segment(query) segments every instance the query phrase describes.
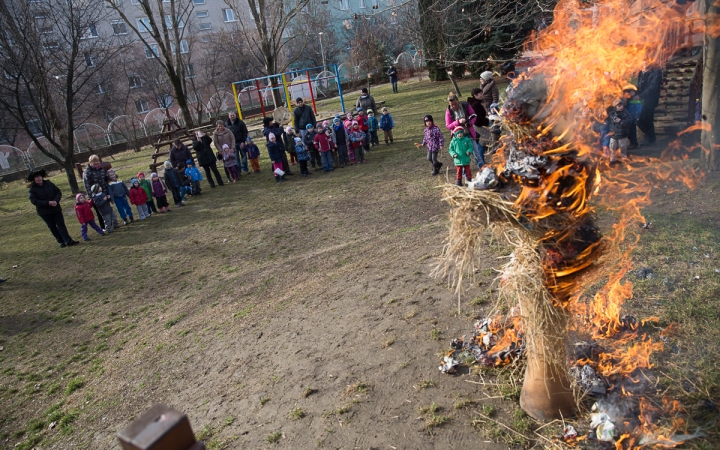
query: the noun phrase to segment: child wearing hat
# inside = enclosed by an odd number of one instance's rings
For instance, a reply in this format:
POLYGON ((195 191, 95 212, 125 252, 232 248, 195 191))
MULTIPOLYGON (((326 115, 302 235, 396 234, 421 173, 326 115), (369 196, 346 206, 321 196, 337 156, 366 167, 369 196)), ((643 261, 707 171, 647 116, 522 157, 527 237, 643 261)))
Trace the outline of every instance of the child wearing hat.
POLYGON ((260 173, 260 168, 259 161, 260 151, 258 147, 252 140, 249 136, 248 138, 247 136, 245 146, 252 169, 254 173, 260 173))
POLYGON ((350 146, 349 153, 351 164, 357 163, 358 164, 365 162, 364 150, 365 134, 360 128, 358 121, 352 121, 352 128, 349 133, 350 146))
POLYGON ((202 191, 200 183, 203 179, 201 174, 198 168, 194 164, 194 162, 191 158, 186 161, 185 175, 189 178, 191 185, 191 195, 200 195, 202 191))
POLYGON ((338 156, 338 166, 342 168, 349 162, 348 153, 348 148, 347 144, 348 136, 347 130, 341 121, 340 117, 337 115, 333 121, 333 132, 335 137, 335 141, 337 148, 336 152, 338 156))
POLYGON ((106 195, 101 188, 99 184, 96 184, 91 186, 92 202, 102 216, 105 224, 105 233, 111 233, 115 227, 115 229, 120 228, 117 218, 110 202, 110 196, 106 195))
POLYGON ((310 157, 309 153, 299 137, 294 137, 295 150, 300 167, 301 171, 301 176, 305 177, 306 176, 311 174, 308 169, 308 161, 310 157))
POLYGON ((238 174, 236 162, 237 160, 234 149, 230 148, 229 144, 222 144, 222 155, 223 163, 231 182, 235 183, 238 178, 238 174))
POLYGON ((314 143, 321 155, 323 168, 325 174, 334 170, 332 155, 332 150, 334 146, 329 129, 317 133, 314 138, 314 143))
POLYGON ((433 168, 431 175, 434 176, 438 175, 439 170, 443 163, 438 161, 438 155, 444 145, 444 138, 440 129, 434 122, 432 115, 426 115, 424 118, 425 127, 424 132, 424 137, 422 143, 415 143, 416 148, 427 147, 427 159, 431 164, 433 168))
POLYGON ((140 220, 150 217, 149 209, 146 203, 148 199, 146 191, 141 187, 137 179, 133 178, 131 181, 131 186, 129 196, 131 204, 136 206, 139 216, 140 220))
POLYGON ((166 195, 168 191, 166 184, 160 179, 157 173, 152 173, 151 177, 152 193, 157 202, 157 207, 161 213, 170 211, 168 201, 166 195))
POLYGON ((379 127, 383 130, 384 134, 384 139, 387 146, 388 142, 393 143, 393 135, 392 130, 394 127, 394 122, 391 115, 389 113, 387 107, 383 107, 381 111, 382 112, 381 117, 379 121, 379 127))
POLYGON ((106 171, 111 181, 108 184, 108 190, 117 209, 125 225, 128 225, 128 218, 131 224, 134 221, 132 210, 127 200, 129 194, 129 190, 126 184, 121 180, 118 177, 114 170, 112 169, 106 171))
POLYGON ((145 178, 144 172, 138 172, 137 177, 139 184, 145 191, 147 195, 148 199, 146 203, 148 210, 148 218, 152 213, 156 213, 158 212, 155 206, 152 195, 152 189, 151 182, 145 178))
POLYGON ((610 158, 612 162, 627 157, 627 151, 630 144, 629 135, 630 131, 630 127, 635 125, 633 119, 626 110, 622 99, 616 99, 613 103, 614 109, 609 110, 610 128, 610 134, 609 149, 611 153, 610 158))
POLYGON ((363 148, 365 152, 370 152, 370 147, 369 142, 370 140, 368 131, 369 131, 368 121, 368 117, 363 109, 358 109, 358 115, 356 121, 358 125, 359 130, 363 133, 364 138, 363 143, 363 148))
POLYGON ((287 136, 286 143, 286 151, 290 156, 289 163, 292 165, 296 165, 297 161, 297 157, 295 151, 295 144, 294 139, 296 136, 293 126, 288 126, 285 131, 287 136))
POLYGON ((372 110, 368 108, 367 113, 368 118, 367 119, 368 124, 369 140, 371 146, 379 146, 378 131, 379 127, 379 123, 372 110))
POLYGON ((282 171, 283 166, 282 153, 284 152, 284 148, 281 148, 280 144, 278 144, 277 139, 274 133, 269 133, 268 136, 267 148, 270 159, 272 163, 272 168, 275 176, 276 182, 286 181, 285 175, 283 169, 282 171), (284 174, 281 175, 277 172, 278 170, 284 174))
POLYGON ((171 161, 165 161, 164 166, 164 182, 167 188, 171 190, 174 200, 175 206, 179 207, 184 206, 183 199, 184 201, 184 193, 181 189, 184 185, 184 179, 176 169, 172 165, 171 161))
POLYGON ((310 157, 310 164, 314 170, 319 170, 322 165, 321 157, 315 145, 314 140, 316 133, 314 126, 311 124, 306 125, 306 132, 304 137, 303 142, 309 153, 310 157))
POLYGON ((75 209, 77 217, 81 225, 81 234, 84 241, 90 241, 90 240, 87 234, 88 225, 102 236, 106 235, 104 232, 96 223, 94 214, 92 208, 92 200, 87 201, 85 194, 80 193, 76 195, 76 202, 75 209))
POLYGON ((464 173, 467 180, 472 180, 472 173, 470 168, 471 156, 473 153, 473 146, 471 141, 467 136, 463 127, 459 126, 453 130, 453 137, 449 146, 449 152, 453 159, 456 169, 456 186, 463 186, 462 178, 464 173))

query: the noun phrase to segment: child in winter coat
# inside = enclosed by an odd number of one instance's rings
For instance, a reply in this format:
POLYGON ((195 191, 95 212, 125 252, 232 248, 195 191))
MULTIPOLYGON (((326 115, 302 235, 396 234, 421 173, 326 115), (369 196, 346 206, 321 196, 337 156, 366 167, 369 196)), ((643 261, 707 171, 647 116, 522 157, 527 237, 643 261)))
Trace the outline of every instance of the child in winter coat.
POLYGON ((336 117, 333 122, 333 129, 337 148, 338 160, 339 167, 344 167, 349 162, 348 153, 347 140, 348 138, 346 129, 342 123, 339 117, 336 117))
POLYGON ((449 148, 449 153, 453 158, 456 169, 456 186, 463 186, 462 179, 464 173, 467 180, 472 180, 472 173, 470 168, 471 156, 473 153, 473 146, 471 140, 466 136, 464 127, 458 126, 453 131, 453 136, 449 148))
POLYGON ((389 113, 387 107, 383 107, 381 111, 382 113, 379 123, 379 127, 383 130, 384 134, 384 139, 387 146, 388 142, 393 143, 393 135, 392 130, 394 127, 394 122, 391 115, 389 113))
POLYGON ((236 183, 238 178, 237 163, 236 165, 237 160, 234 149, 230 148, 227 144, 223 144, 221 153, 224 166, 227 172, 231 182, 236 183))
POLYGON ((306 176, 311 174, 308 169, 308 161, 310 158, 309 152, 302 142, 302 141, 299 137, 295 137, 294 140, 295 146, 295 150, 300 167, 301 171, 301 176, 305 177, 306 176))
POLYGON ((201 173, 194 164, 194 162, 192 159, 188 159, 186 162, 185 174, 190 180, 192 192, 192 195, 200 195, 202 191, 200 183, 203 179, 201 173))
POLYGON ((151 213, 156 213, 158 212, 153 201, 152 190, 151 182, 145 178, 144 172, 138 172, 137 177, 139 184, 145 191, 147 195, 148 199, 146 203, 148 210, 148 217, 150 217, 151 213))
POLYGON ((303 142, 308 151, 310 155, 310 163, 313 169, 319 169, 322 164, 321 158, 319 153, 314 143, 314 139, 316 134, 317 134, 314 128, 310 123, 306 127, 306 133, 303 142))
POLYGON ((260 151, 257 145, 256 146, 249 136, 246 140, 245 147, 254 173, 260 173, 260 168, 259 161, 260 151))
POLYGON ((379 145, 378 133, 379 125, 377 118, 375 118, 374 113, 370 108, 367 112, 368 120, 367 118, 368 124, 368 131, 370 135, 369 139, 370 145, 375 146, 379 145))
POLYGON ((438 126, 434 124, 433 117, 430 115, 426 115, 424 119, 425 124, 424 137, 422 143, 415 143, 416 148, 427 147, 427 160, 432 163, 433 170, 431 174, 435 177, 439 172, 439 170, 443 163, 438 161, 438 155, 444 145, 444 138, 441 131, 438 126))
POLYGON ((104 221, 106 233, 111 233, 114 227, 116 229, 120 227, 110 201, 110 196, 105 194, 99 185, 97 183, 91 187, 92 199, 93 204, 97 207, 98 211, 102 216, 104 221))
POLYGON ((324 130, 324 131, 317 133, 314 138, 314 143, 321 155, 324 172, 326 174, 334 170, 332 156, 332 149, 334 146, 329 130, 324 130))
POLYGON ((164 166, 164 182, 167 188, 171 189, 175 205, 178 207, 184 206, 184 191, 185 177, 173 167, 170 161, 165 161, 164 166))
POLYGON ((150 217, 149 208, 148 210, 147 201, 148 199, 146 191, 141 187, 137 179, 133 178, 131 181, 131 186, 129 194, 130 199, 130 203, 136 206, 140 219, 143 220, 150 217))
POLYGON ((131 223, 134 221, 132 210, 127 200, 129 190, 123 181, 118 179, 117 175, 113 169, 109 169, 107 173, 111 181, 108 184, 108 191, 125 225, 128 225, 128 218, 131 223))
POLYGON ((276 182, 286 181, 285 175, 279 175, 276 171, 278 170, 282 172, 282 154, 284 150, 277 141, 276 137, 274 133, 269 133, 268 136, 267 148, 270 159, 272 163, 272 168, 275 175, 276 182))
POLYGON ((88 201, 87 200, 84 194, 80 193, 76 195, 76 202, 75 209, 77 217, 81 225, 81 234, 84 241, 90 241, 90 240, 87 234, 88 225, 102 236, 106 235, 101 228, 96 224, 94 214, 92 208, 92 200, 88 201))
POLYGON ((168 191, 166 184, 160 179, 157 173, 152 173, 151 177, 152 193, 157 202, 157 207, 161 213, 170 211, 168 201, 166 195, 168 191))
POLYGON ((329 132, 328 136, 329 136, 331 140, 333 145, 331 150, 333 165, 338 167, 339 163, 337 148, 337 143, 335 131, 333 126, 331 126, 329 121, 325 120, 322 124, 323 128, 327 134, 329 132))
POLYGON ((287 135, 286 144, 286 150, 290 157, 289 163, 292 165, 296 165, 297 161, 297 156, 295 152, 295 144, 294 139, 296 136, 294 128, 291 126, 286 127, 286 137, 287 135))
POLYGON ((633 119, 625 109, 622 100, 618 99, 613 102, 614 110, 609 110, 610 128, 610 137, 609 148, 612 153, 611 158, 612 163, 619 159, 627 157, 627 152, 630 142, 628 136, 630 132, 630 127, 635 125, 633 119))
POLYGON ((364 150, 365 134, 360 128, 358 121, 352 121, 352 128, 349 133, 350 147, 349 155, 352 164, 356 163, 359 164, 365 162, 364 150))
POLYGON ((369 139, 370 140, 368 131, 369 131, 368 121, 368 117, 367 117, 365 112, 362 108, 358 108, 358 115, 355 121, 358 123, 359 130, 363 133, 364 138, 363 143, 363 148, 366 153, 370 151, 369 139))

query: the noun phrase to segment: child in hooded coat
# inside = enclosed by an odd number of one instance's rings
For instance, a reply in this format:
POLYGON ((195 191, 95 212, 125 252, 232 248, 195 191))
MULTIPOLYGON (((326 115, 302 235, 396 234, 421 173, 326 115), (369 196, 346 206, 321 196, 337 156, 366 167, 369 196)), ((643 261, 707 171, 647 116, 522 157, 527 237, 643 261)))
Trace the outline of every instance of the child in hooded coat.
POLYGON ((295 146, 295 150, 300 167, 301 171, 301 176, 306 176, 311 174, 308 169, 308 165, 307 163, 310 158, 309 152, 304 145, 299 137, 295 137, 294 140, 295 146))
POLYGON ((449 153, 453 158, 456 169, 456 184, 459 186, 463 186, 462 179, 464 173, 467 180, 472 180, 472 173, 470 167, 471 159, 470 157, 473 153, 473 148, 472 141, 466 136, 464 127, 458 126, 453 131, 453 137, 449 146, 449 153))
POLYGON ((93 203, 91 199, 88 202, 84 194, 80 193, 76 195, 76 202, 75 209, 77 217, 81 225, 81 234, 84 241, 90 241, 90 240, 87 234, 88 225, 91 227, 102 236, 106 235, 101 228, 96 223, 94 214, 92 208, 93 203))
POLYGON ((306 133, 303 142, 308 151, 310 155, 310 162, 313 169, 319 169, 322 164, 321 158, 319 152, 315 146, 314 139, 316 134, 315 128, 309 123, 306 127, 306 133))
POLYGON ((105 233, 111 233, 115 227, 115 229, 120 227, 116 216, 110 202, 110 196, 105 194, 99 185, 96 184, 91 187, 92 199, 93 204, 97 208, 99 213, 103 216, 105 227, 105 233))
MULTIPOLYGON (((278 168, 281 172, 283 167, 282 162, 283 164, 282 154, 284 150, 277 141, 276 137, 274 133, 269 133, 268 136, 267 148, 270 160, 271 160, 273 172, 278 171, 278 168)), ((286 181, 285 175, 280 175, 277 173, 275 173, 276 182, 286 181)))
POLYGON ((192 195, 201 195, 202 191, 200 183, 203 179, 201 174, 199 170, 195 167, 193 159, 188 159, 186 162, 185 176, 189 178, 191 185, 192 195))
POLYGON ((349 161, 348 154, 348 145, 347 147, 348 135, 347 130, 341 121, 339 117, 336 117, 333 122, 333 132, 335 137, 335 141, 337 148, 338 160, 338 164, 341 168, 345 166, 349 161))
POLYGON ((356 163, 359 164, 365 162, 364 149, 365 133, 361 131, 360 127, 357 121, 352 121, 352 130, 349 130, 349 138, 350 142, 349 155, 352 164, 356 163))
POLYGON ((260 151, 258 147, 252 140, 249 136, 246 140, 245 147, 254 173, 260 173, 260 167, 259 163, 260 151))
POLYGON ((107 173, 111 180, 108 184, 108 190, 117 209, 125 225, 128 225, 128 218, 131 223, 135 220, 134 219, 131 207, 128 203, 127 198, 129 194, 129 190, 123 181, 118 178, 114 170, 110 168, 107 173))
POLYGON ((297 161, 297 156, 295 152, 295 144, 294 139, 296 136, 294 128, 291 126, 287 126, 285 132, 286 130, 286 136, 287 138, 285 143, 287 152, 290 156, 289 163, 292 165, 296 165, 297 161))
POLYGON ((334 146, 329 130, 323 130, 315 135, 314 142, 316 147, 320 153, 325 174, 334 170, 332 156, 332 150, 334 146))
POLYGON ((152 193, 152 189, 151 182, 145 178, 144 172, 138 172, 137 177, 139 184, 145 191, 147 195, 148 199, 146 203, 148 207, 148 218, 152 213, 156 213, 158 212, 154 203, 152 193))
POLYGON ((427 160, 432 164, 433 168, 431 175, 435 176, 438 175, 440 168, 444 163, 438 161, 439 153, 444 145, 444 138, 440 129, 434 122, 432 115, 426 115, 424 119, 425 126, 423 142, 414 144, 418 148, 427 147, 427 160))
POLYGON ((143 220, 150 217, 149 208, 148 210, 147 201, 148 199, 146 191, 140 185, 137 179, 133 178, 131 181, 131 186, 129 194, 130 199, 130 203, 136 206, 140 219, 143 220))
POLYGON ((168 201, 166 195, 168 191, 166 184, 160 179, 157 173, 152 173, 151 177, 152 193, 157 202, 157 207, 161 213, 170 211, 168 201))
POLYGON ((372 110, 367 110, 368 123, 369 141, 371 146, 379 146, 379 140, 378 135, 379 123, 372 110))
POLYGON ((184 205, 183 201, 184 199, 183 193, 181 189, 184 185, 184 179, 176 169, 172 167, 171 161, 165 161, 164 166, 164 182, 167 188, 171 189, 175 205, 179 207, 184 205))

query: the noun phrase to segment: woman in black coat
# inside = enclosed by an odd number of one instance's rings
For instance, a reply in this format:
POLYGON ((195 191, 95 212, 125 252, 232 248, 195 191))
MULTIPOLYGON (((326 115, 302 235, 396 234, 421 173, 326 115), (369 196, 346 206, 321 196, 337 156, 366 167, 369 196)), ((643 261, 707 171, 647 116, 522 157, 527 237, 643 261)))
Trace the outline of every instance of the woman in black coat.
POLYGON ((79 243, 69 236, 64 220, 62 209, 59 203, 62 197, 60 189, 50 181, 45 179, 47 176, 45 170, 42 169, 31 172, 28 176, 29 197, 30 201, 36 208, 38 215, 42 218, 61 247, 73 246, 79 243))
POLYGON ((215 187, 212 175, 213 172, 219 186, 223 186, 223 180, 217 168, 217 158, 210 145, 213 142, 207 133, 201 134, 199 131, 197 136, 193 136, 192 146, 195 151, 199 166, 203 168, 211 188, 215 187), (198 136, 201 138, 198 140, 198 136))

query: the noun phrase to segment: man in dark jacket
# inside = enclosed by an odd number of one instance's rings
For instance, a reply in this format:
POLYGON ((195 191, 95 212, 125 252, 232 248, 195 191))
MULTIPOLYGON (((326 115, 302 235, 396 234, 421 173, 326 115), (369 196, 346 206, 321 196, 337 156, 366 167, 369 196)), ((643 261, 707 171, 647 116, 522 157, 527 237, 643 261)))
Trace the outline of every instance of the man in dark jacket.
POLYGON ((64 220, 62 209, 59 203, 62 197, 60 189, 50 181, 45 179, 47 175, 44 169, 33 171, 27 176, 29 191, 29 200, 36 208, 37 213, 46 224, 61 247, 73 246, 79 243, 69 236, 64 220))
POLYGON ((304 142, 305 135, 307 131, 306 128, 309 123, 315 128, 317 125, 316 119, 313 110, 309 105, 305 105, 302 98, 298 97, 296 100, 296 108, 293 110, 294 126, 295 131, 301 138, 304 142))
POLYGON ((662 70, 655 67, 644 67, 638 77, 638 95, 643 102, 642 108, 638 122, 638 126, 645 136, 642 143, 647 145, 655 143, 656 137, 654 127, 654 116, 655 108, 658 106, 662 81, 662 70))
POLYGON ((192 154, 188 147, 184 145, 180 139, 176 139, 173 144, 170 150, 170 161, 172 165, 175 169, 183 171, 187 160, 193 158, 192 154))
POLYGON ((389 76, 389 81, 391 82, 393 93, 398 93, 397 83, 398 81, 398 77, 397 70, 394 65, 391 65, 387 72, 388 78, 389 76))
POLYGON ((371 108, 375 116, 377 116, 377 108, 373 97, 369 93, 367 88, 362 88, 361 95, 356 102, 356 107, 366 111, 371 108))
POLYGON ((244 148, 241 148, 240 144, 245 142, 249 134, 248 130, 244 122, 237 118, 237 114, 235 112, 231 112, 228 117, 229 117, 226 123, 226 127, 232 132, 235 138, 235 149, 236 159, 239 163, 238 172, 239 176, 243 171, 245 174, 249 173, 248 164, 247 152, 244 148))
POLYGON ((212 142, 212 138, 205 133, 201 135, 199 141, 197 136, 193 136, 193 150, 195 150, 198 163, 204 170, 211 188, 215 188, 215 184, 211 172, 214 173, 217 180, 218 185, 223 186, 223 180, 217 168, 217 159, 210 145, 212 142))

